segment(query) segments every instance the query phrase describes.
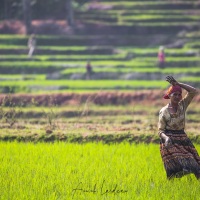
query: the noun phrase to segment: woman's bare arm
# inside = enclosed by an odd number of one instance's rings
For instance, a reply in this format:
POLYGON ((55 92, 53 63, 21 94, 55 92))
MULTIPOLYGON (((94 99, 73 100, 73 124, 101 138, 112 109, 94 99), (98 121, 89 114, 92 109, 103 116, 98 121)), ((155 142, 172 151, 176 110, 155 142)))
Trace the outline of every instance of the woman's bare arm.
POLYGON ((177 81, 171 76, 167 76, 166 78, 166 82, 167 80, 170 84, 174 85, 178 85, 182 88, 184 89, 188 92, 197 92, 196 88, 193 87, 187 84, 182 83, 177 81))

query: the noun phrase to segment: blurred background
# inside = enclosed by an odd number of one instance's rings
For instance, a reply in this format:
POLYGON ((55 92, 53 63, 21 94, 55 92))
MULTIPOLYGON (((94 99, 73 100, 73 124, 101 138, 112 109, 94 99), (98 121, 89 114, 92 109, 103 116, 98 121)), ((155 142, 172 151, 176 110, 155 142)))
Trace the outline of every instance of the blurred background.
MULTIPOLYGON (((167 103, 162 98, 169 84, 165 80, 166 75, 173 75, 177 80, 199 88, 200 80, 200 0, 128 0, 124 1, 114 0, 50 0, 46 1, 32 0, 1 0, 0 15, 0 103, 1 137, 5 140, 16 140, 40 141, 68 140, 78 141, 93 140, 120 141, 124 140, 152 142, 159 142, 157 135, 157 123, 159 109, 167 103), (68 134, 80 134, 76 137, 68 138, 68 134), (125 138, 117 134, 127 134, 125 138), (105 137, 99 138, 102 133, 105 137)), ((194 134, 194 140, 200 142, 197 136, 199 128, 199 105, 200 99, 199 94, 190 107, 187 128, 190 134, 194 134)))
POLYGON ((103 0, 50 0, 46 1, 32 0, 1 0, 0 15, 0 75, 1 82, 0 93, 37 93, 99 91, 125 91, 157 89, 165 89, 167 85, 164 80, 166 75, 171 74, 180 81, 184 81, 199 88, 200 82, 200 40, 200 0, 148 0, 144 1, 134 0, 125 1, 113 0, 109 1, 103 0))

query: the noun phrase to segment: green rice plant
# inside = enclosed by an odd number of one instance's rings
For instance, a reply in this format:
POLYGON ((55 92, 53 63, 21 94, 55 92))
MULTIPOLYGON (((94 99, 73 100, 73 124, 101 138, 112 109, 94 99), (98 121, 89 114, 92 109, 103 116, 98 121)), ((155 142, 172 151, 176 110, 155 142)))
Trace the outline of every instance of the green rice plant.
MULTIPOLYGON (((120 73, 120 74, 123 73, 138 73, 136 72, 141 73, 157 73, 155 72, 161 73, 160 69, 156 68, 134 68, 128 67, 130 68, 126 67, 121 68, 115 67, 105 67, 103 68, 97 67, 95 68, 94 69, 95 73, 103 72, 120 73)), ((83 69, 79 71, 78 67, 77 69, 71 69, 62 71, 65 72, 62 74, 73 73, 77 73, 75 72, 79 73, 84 71, 83 69)), ((162 73, 166 72, 163 69, 162 73)))
POLYGON ((154 80, 149 81, 147 80, 40 80, 36 81, 29 80, 25 81, 19 81, 15 82, 11 81, 3 81, 1 85, 1 87, 10 87, 10 88, 14 87, 18 87, 19 89, 24 87, 30 90, 34 89, 34 87, 38 90, 36 91, 43 90, 44 92, 45 88, 48 90, 48 87, 52 87, 55 86, 61 89, 70 90, 91 90, 89 89, 98 90, 104 89, 109 90, 107 89, 115 90, 124 89, 145 88, 165 88, 167 84, 168 83, 162 82, 164 81, 154 80))
POLYGON ((200 31, 192 31, 194 32, 190 32, 186 34, 186 37, 191 38, 198 38, 200 35, 200 31))
POLYGON ((38 67, 36 68, 44 67, 55 66, 59 68, 59 67, 63 67, 65 65, 64 62, 54 62, 50 61, 46 62, 48 61, 43 62, 33 61, 25 61, 23 62, 2 62, 0 63, 0 67, 14 67, 14 68, 16 67, 21 68, 19 67, 24 68, 22 67, 26 68, 24 67, 29 68, 34 67, 34 68, 38 67))
MULTIPOLYGON (((167 180, 159 152, 159 145, 132 144, 124 143, 119 144, 105 145, 101 143, 89 143, 84 145, 64 143, 56 143, 48 144, 40 143, 36 144, 30 143, 15 143, 17 142, 5 143, 0 142, 0 149, 1 153, 0 157, 1 163, 0 168, 1 194, 0 199, 14 199, 18 200, 31 199, 61 199, 65 200, 72 199, 128 199, 161 199, 165 200, 172 199, 176 200, 183 199, 195 199, 200 195, 199 188, 199 183, 192 174, 180 179, 176 179, 172 181, 167 180)), ((199 145, 196 149, 200 150, 199 145)))
POLYGON ((164 27, 170 27, 185 26, 194 25, 194 26, 198 25, 198 22, 197 21, 187 22, 179 22, 174 21, 170 22, 140 22, 136 23, 132 22, 126 22, 124 23, 128 26, 134 25, 143 26, 149 27, 160 26, 161 28, 164 27))
MULTIPOLYGON (((140 1, 123 1, 125 2, 117 1, 103 1, 103 4, 106 5, 106 4, 114 6, 119 6, 124 8, 125 7, 136 6, 138 5, 143 6, 158 5, 164 5, 173 4, 173 3, 168 2, 170 1, 146 1, 145 3, 140 1)), ((181 4, 194 4, 194 2, 188 1, 181 1, 179 2, 181 6, 181 4)))
MULTIPOLYGON (((113 14, 117 14, 118 12, 123 13, 120 15, 126 16, 139 15, 144 14, 149 15, 154 14, 159 15, 163 15, 167 16, 172 15, 176 15, 180 16, 181 15, 186 15, 189 11, 190 13, 196 10, 194 9, 190 9, 188 8, 187 10, 173 9, 174 10, 170 9, 171 10, 165 9, 144 9, 144 10, 136 8, 135 9, 131 11, 130 10, 120 9, 120 8, 116 10, 110 9, 112 10, 107 10, 107 13, 113 14)), ((154 2, 156 2, 155 0, 154 2)))
MULTIPOLYGON (((17 61, 15 62, 1 62, 0 65, 0 69, 3 68, 12 68, 12 70, 17 69, 22 69, 27 71, 33 69, 43 70, 50 68, 59 69, 66 68, 70 68, 85 67, 86 64, 85 61, 75 61, 77 62, 71 61, 66 62, 64 61, 42 61, 44 62, 36 61, 25 61, 23 62, 17 61)), ((97 60, 92 61, 93 68, 94 67, 98 66, 99 67, 107 67, 114 66, 119 68, 128 67, 152 67, 154 66, 155 68, 155 63, 156 59, 155 58, 150 61, 151 60, 146 59, 142 60, 141 58, 139 59, 127 61, 105 60, 97 60)))
POLYGON ((199 49, 200 43, 198 40, 196 41, 192 41, 187 43, 186 46, 188 48, 190 48, 197 49, 195 48, 199 49))
MULTIPOLYGON (((138 54, 143 54, 154 53, 156 56, 158 52, 158 47, 144 48, 133 48, 126 46, 121 46, 117 48, 119 49, 119 50, 131 52, 138 54)), ((191 51, 191 49, 190 48, 186 48, 184 45, 184 48, 178 49, 170 49, 166 48, 165 51, 168 55, 168 53, 173 54, 173 53, 176 54, 176 53, 181 54, 179 53, 185 54, 189 51, 191 51)))
POLYGON ((187 16, 179 15, 168 15, 170 16, 163 15, 152 13, 151 15, 149 14, 143 14, 135 16, 134 15, 130 16, 123 16, 123 20, 131 20, 135 21, 139 20, 143 21, 141 20, 162 20, 164 21, 166 19, 177 20, 181 19, 182 20, 188 21, 186 20, 197 20, 198 18, 198 16, 189 16, 185 15, 187 16))
POLYGON ((174 74, 186 73, 187 75, 187 73, 190 74, 194 74, 195 77, 195 74, 200 72, 199 68, 198 67, 184 68, 180 68, 176 67, 172 69, 171 68, 167 69, 167 68, 163 70, 164 73, 169 74, 169 73, 174 74))
POLYGON ((8 80, 12 81, 21 80, 45 80, 46 78, 46 76, 45 75, 37 74, 38 75, 34 74, 35 75, 31 74, 23 74, 25 75, 19 74, 1 74, 1 78, 0 79, 1 81, 8 80))
POLYGON ((199 82, 200 81, 200 77, 196 77, 195 75, 195 77, 191 76, 187 76, 187 77, 180 78, 181 81, 185 81, 194 82, 199 82))
MULTIPOLYGON (((105 60, 118 60, 118 61, 127 59, 126 58, 126 53, 119 53, 121 54, 103 55, 93 55, 92 57, 89 55, 33 55, 35 56, 31 59, 34 61, 47 61, 45 62, 52 61, 59 61, 66 62, 71 61, 75 62, 80 61, 87 63, 85 62, 89 60, 92 62, 92 61, 105 60)), ((17 55, 19 56, 13 55, 2 55, 0 58, 0 60, 5 62, 7 61, 11 62, 12 61, 16 62, 21 61, 30 61, 28 57, 27 59, 27 55, 17 55)), ((75 52, 74 52, 75 54, 77 53, 75 52)))
POLYGON ((14 50, 18 49, 16 50, 22 50, 28 48, 26 46, 22 45, 5 45, 7 44, 3 45, 1 44, 0 46, 2 50, 9 49, 16 49, 14 50))

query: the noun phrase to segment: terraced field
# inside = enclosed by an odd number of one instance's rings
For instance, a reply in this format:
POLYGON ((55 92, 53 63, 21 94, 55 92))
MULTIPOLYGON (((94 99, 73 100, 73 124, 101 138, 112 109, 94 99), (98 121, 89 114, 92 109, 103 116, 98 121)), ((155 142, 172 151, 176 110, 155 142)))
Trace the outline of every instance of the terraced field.
MULTIPOLYGON (((135 0, 102 0, 85 4, 81 7, 75 9, 75 17, 76 25, 72 30, 57 24, 65 24, 65 21, 39 21, 44 25, 43 29, 37 27, 38 19, 32 21, 37 40, 36 49, 32 57, 28 57, 28 51, 27 42, 29 37, 21 34, 0 34, 0 142, 1 155, 0 178, 2 186, 0 199, 131 199, 196 199, 199 193, 199 184, 193 175, 188 175, 180 180, 166 181, 163 164, 159 154, 159 144, 160 140, 157 133, 158 111, 167 103, 162 97, 168 85, 164 80, 166 75, 172 74, 179 80, 200 88, 200 23, 200 2, 196 0, 147 0, 143 1, 135 0), (164 46, 166 55, 166 68, 160 69, 157 64, 157 54, 160 46, 164 46), (89 78, 86 72, 86 64, 90 60, 93 69, 89 78)), ((198 94, 187 110, 186 131, 189 137, 199 152, 200 146, 200 125, 199 121, 200 109, 200 97, 198 94)), ((0 33, 2 25, 0 20, 0 33)))
POLYGON ((173 74, 178 80, 189 82, 193 85, 199 87, 200 61, 199 41, 200 33, 199 23, 200 5, 197 0, 189 1, 138 1, 104 1, 86 4, 82 9, 76 11, 75 16, 78 23, 83 25, 74 28, 73 34, 47 35, 37 34, 37 47, 31 59, 27 57, 28 50, 27 45, 28 37, 21 35, 0 35, 0 62, 1 84, 0 91, 5 93, 12 92, 23 92, 52 91, 56 92, 61 91, 78 91, 89 90, 93 91, 100 90, 118 90, 149 89, 156 88, 163 89, 168 85, 161 82, 167 74, 173 74), (157 56, 159 45, 165 46, 166 59, 167 63, 164 69, 157 68, 157 56), (93 72, 89 78, 93 80, 87 80, 85 66, 89 59, 93 68, 93 72))

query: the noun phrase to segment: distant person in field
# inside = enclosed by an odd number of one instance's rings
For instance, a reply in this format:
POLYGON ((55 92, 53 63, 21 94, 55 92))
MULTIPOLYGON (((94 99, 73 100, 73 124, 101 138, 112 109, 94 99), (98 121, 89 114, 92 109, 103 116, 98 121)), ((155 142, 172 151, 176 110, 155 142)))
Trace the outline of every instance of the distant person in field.
POLYGON ((164 47, 162 46, 159 47, 158 56, 158 67, 161 69, 165 68, 165 56, 164 47))
POLYGON ((92 67, 90 61, 88 61, 86 65, 86 78, 89 79, 91 78, 92 71, 92 67))
POLYGON ((28 41, 28 49, 29 47, 28 57, 31 58, 35 50, 36 46, 36 36, 33 34, 31 34, 28 41))
POLYGON ((180 178, 185 175, 192 173, 196 176, 196 178, 200 180, 200 158, 197 151, 185 132, 185 116, 186 110, 189 105, 194 97, 197 93, 197 90, 193 87, 189 85, 182 83, 178 82, 171 76, 167 76, 166 79, 171 85, 166 93, 163 98, 165 99, 169 99, 169 103, 160 110, 159 115, 158 129, 160 138, 161 138, 160 145, 160 151, 162 159, 166 172, 167 178, 169 179, 176 178, 180 178), (182 99, 182 89, 186 90, 186 94, 182 99))

